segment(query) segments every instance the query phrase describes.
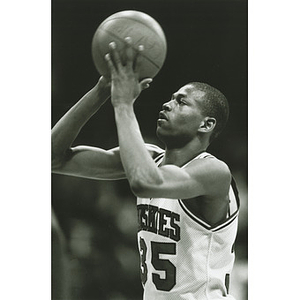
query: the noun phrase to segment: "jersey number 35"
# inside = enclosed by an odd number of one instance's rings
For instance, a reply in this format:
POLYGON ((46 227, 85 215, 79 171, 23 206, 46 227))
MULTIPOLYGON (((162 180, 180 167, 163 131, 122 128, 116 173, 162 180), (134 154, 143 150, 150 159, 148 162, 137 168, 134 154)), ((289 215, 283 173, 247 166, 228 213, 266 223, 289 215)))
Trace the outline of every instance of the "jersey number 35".
MULTIPOLYGON (((152 280, 157 290, 165 291, 169 291, 175 286, 176 282, 176 268, 170 260, 160 258, 160 254, 176 255, 176 243, 165 243, 155 242, 151 241, 151 252, 152 254, 151 263, 156 271, 163 271, 165 276, 155 273, 152 274, 152 280)), ((146 243, 144 239, 140 237, 139 243, 140 257, 140 272, 141 280, 144 285, 148 279, 148 269, 146 261, 146 257, 148 249, 146 243)))

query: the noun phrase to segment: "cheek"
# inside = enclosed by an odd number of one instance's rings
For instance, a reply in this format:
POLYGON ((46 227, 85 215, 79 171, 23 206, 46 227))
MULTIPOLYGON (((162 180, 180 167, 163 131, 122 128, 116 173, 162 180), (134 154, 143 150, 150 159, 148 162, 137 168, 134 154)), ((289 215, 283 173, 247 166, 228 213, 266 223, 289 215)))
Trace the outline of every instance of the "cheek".
POLYGON ((177 125, 179 130, 190 131, 188 132, 195 133, 198 129, 200 124, 199 122, 199 118, 197 117, 192 116, 188 115, 190 116, 180 116, 176 121, 176 125, 177 125))

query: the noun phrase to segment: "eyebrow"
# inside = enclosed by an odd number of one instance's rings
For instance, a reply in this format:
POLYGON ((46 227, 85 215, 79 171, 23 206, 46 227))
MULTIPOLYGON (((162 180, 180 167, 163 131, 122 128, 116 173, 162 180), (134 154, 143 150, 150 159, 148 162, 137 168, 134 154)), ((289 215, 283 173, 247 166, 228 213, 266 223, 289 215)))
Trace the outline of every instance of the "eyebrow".
POLYGON ((173 93, 172 95, 172 99, 175 98, 182 97, 186 97, 187 95, 186 94, 178 93, 179 94, 173 93))

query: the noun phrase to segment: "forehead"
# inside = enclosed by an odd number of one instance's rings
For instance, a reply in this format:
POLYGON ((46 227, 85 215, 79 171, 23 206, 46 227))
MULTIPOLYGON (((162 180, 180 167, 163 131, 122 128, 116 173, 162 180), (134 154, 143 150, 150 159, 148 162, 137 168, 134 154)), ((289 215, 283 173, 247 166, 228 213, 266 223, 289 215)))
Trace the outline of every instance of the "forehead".
POLYGON ((188 97, 190 97, 194 99, 195 100, 201 100, 201 99, 205 94, 205 92, 200 90, 195 89, 193 86, 189 85, 184 85, 186 86, 181 87, 178 91, 173 94, 174 96, 181 95, 188 97))

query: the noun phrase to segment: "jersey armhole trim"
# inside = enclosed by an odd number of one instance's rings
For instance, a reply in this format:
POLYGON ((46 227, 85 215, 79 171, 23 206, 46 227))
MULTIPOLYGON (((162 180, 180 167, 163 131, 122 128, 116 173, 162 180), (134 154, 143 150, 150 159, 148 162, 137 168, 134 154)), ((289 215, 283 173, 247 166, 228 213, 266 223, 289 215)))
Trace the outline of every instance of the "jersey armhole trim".
POLYGON ((186 214, 194 221, 206 229, 214 232, 222 229, 230 224, 235 220, 238 215, 239 210, 235 211, 230 217, 220 223, 214 224, 216 225, 211 225, 207 223, 198 217, 193 214, 185 205, 181 199, 178 199, 178 201, 181 207, 186 214))
POLYGON ((199 224, 206 229, 212 231, 217 231, 224 228, 225 227, 233 222, 239 214, 240 204, 239 194, 235 180, 232 175, 231 187, 233 191, 235 197, 236 205, 236 211, 229 216, 223 221, 215 224, 216 225, 211 225, 206 222, 199 217, 192 213, 186 206, 183 202, 182 199, 178 199, 178 201, 181 207, 186 214, 193 220, 199 224))

